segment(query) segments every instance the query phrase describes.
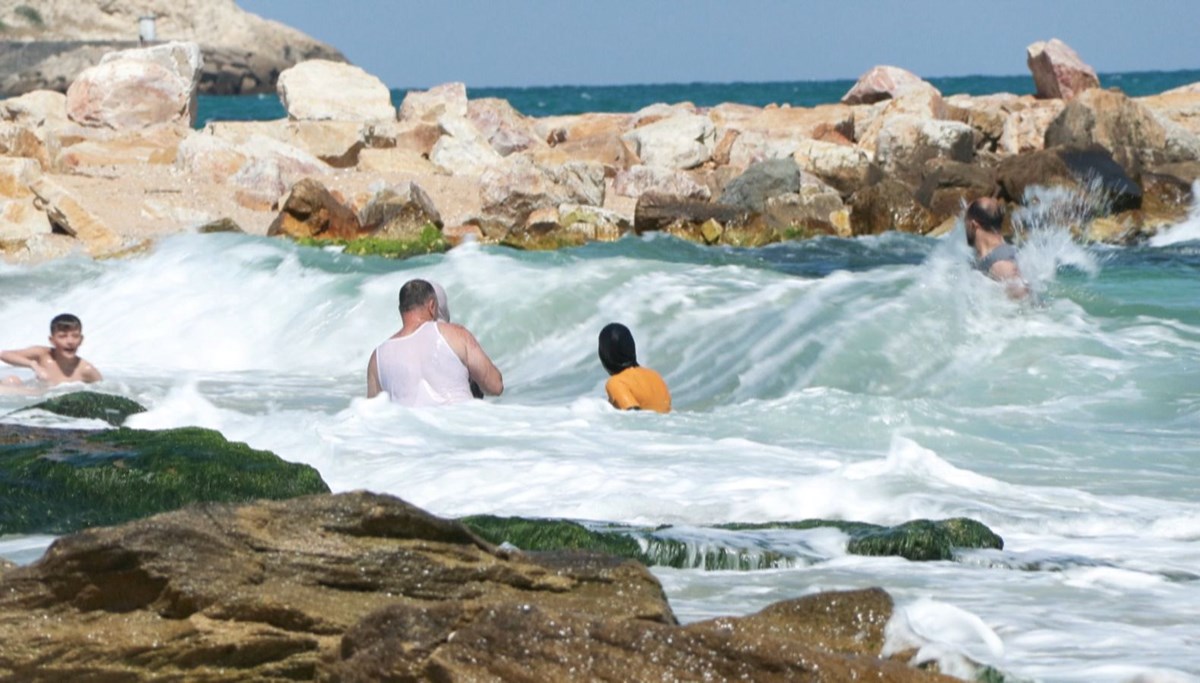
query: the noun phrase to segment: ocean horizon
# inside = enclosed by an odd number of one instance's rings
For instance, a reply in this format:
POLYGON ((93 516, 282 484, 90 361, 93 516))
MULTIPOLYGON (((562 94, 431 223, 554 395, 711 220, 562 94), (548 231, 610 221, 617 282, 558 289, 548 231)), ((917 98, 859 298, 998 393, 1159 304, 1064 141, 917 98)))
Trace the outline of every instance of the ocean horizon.
MULTIPOLYGON (((524 115, 537 117, 578 114, 592 112, 633 112, 652 104, 690 102, 700 107, 709 107, 728 102, 757 106, 780 105, 807 107, 836 103, 853 86, 857 79, 711 83, 706 82, 610 85, 549 85, 506 87, 467 87, 468 98, 502 98, 524 115)), ((276 95, 265 94, 244 96, 199 96, 197 125, 201 127, 209 121, 230 120, 271 120, 285 118, 286 112, 276 95)), ((1102 88, 1115 87, 1133 97, 1152 95, 1200 81, 1200 69, 1187 70, 1098 73, 1102 88)), ((946 96, 961 94, 974 96, 1001 93, 1029 95, 1035 92, 1032 75, 983 76, 981 75, 926 78, 946 96)), ((398 107, 408 92, 428 88, 391 88, 393 103, 398 107)))

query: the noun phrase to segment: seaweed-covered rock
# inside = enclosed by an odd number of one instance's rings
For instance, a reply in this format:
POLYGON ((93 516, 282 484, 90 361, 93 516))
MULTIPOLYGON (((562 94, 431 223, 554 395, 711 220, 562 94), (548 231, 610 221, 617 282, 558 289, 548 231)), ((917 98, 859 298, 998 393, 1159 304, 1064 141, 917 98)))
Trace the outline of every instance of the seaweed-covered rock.
POLYGON ((543 519, 531 519, 516 517, 501 517, 489 515, 476 515, 460 518, 461 522, 480 536, 496 544, 508 543, 527 551, 572 550, 598 551, 643 562, 649 564, 637 541, 626 533, 593 531, 578 523, 565 520, 543 519))
POLYGON ((860 532, 853 536, 846 550, 854 554, 869 555, 900 556, 913 561, 948 560, 953 558, 955 548, 1003 548, 1003 540, 984 525, 969 519, 957 518, 943 521, 915 520, 893 527, 885 527, 876 531, 860 532))
POLYGON ((306 465, 289 463, 271 453, 226 440, 219 432, 197 428, 151 431, 123 429, 102 431, 48 429, 0 424, 0 534, 65 533, 89 527, 115 524, 200 502, 240 502, 263 498, 280 499, 329 491, 316 470, 306 465))
POLYGON ((119 426, 131 415, 147 411, 145 407, 130 399, 120 396, 89 391, 79 391, 51 398, 22 410, 40 410, 68 417, 103 420, 114 426, 119 426))
MULTIPOLYGON (((465 525, 494 543, 509 543, 526 551, 587 550, 608 553, 654 566, 746 571, 789 566, 811 560, 762 549, 750 540, 742 542, 735 536, 719 540, 707 539, 701 542, 678 537, 669 526, 652 529, 624 527, 590 528, 568 520, 507 517, 475 516, 461 519, 465 525)), ((937 521, 916 520, 892 527, 856 522, 814 519, 798 521, 723 524, 712 527, 723 532, 745 532, 769 530, 804 530, 822 528, 836 528, 851 537, 846 550, 852 554, 900 556, 913 561, 951 560, 957 548, 1003 548, 1003 539, 981 523, 963 517, 937 521)))

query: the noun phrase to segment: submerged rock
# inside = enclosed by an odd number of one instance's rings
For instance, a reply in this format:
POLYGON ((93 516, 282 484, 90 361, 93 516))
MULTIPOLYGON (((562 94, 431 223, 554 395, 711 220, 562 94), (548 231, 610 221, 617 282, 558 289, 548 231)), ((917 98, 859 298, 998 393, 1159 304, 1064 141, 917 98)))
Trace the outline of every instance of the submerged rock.
MULTIPOLYGON (((329 491, 316 470, 306 465, 289 463, 271 453, 228 441, 216 431, 194 428, 153 431, 122 429, 106 431, 49 429, 0 424, 0 534, 61 534, 91 527, 120 523, 199 502, 219 501, 238 502, 264 498, 278 499, 329 491)), ((95 410, 110 418, 109 410, 132 410, 133 406, 116 398, 64 398, 38 406, 76 416, 95 410)))
MULTIPOLYGON (((672 537, 669 526, 651 530, 620 527, 591 529, 569 520, 482 516, 471 516, 460 521, 493 543, 508 543, 524 550, 539 551, 572 549, 606 552, 654 566, 719 570, 752 570, 787 566, 806 559, 760 550, 751 543, 740 546, 736 541, 696 543, 672 537)), ((723 531, 755 531, 777 529, 803 530, 835 527, 850 536, 846 551, 852 554, 897 556, 914 561, 951 560, 957 548, 1003 548, 1003 539, 981 523, 964 517, 937 521, 915 520, 892 527, 856 522, 817 519, 791 522, 741 523, 717 525, 712 528, 723 531)))
POLYGON ((120 396, 89 391, 79 391, 48 399, 23 410, 40 410, 68 417, 103 420, 114 426, 119 426, 131 415, 147 411, 145 407, 130 399, 120 396))

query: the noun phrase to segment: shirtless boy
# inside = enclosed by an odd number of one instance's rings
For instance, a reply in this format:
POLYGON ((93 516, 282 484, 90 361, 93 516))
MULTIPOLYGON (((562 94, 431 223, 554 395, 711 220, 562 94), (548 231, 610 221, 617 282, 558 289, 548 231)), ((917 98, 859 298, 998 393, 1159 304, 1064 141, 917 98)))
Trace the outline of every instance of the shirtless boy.
MULTIPOLYGON (((30 368, 34 372, 37 382, 45 387, 71 382, 91 383, 103 380, 100 372, 89 362, 78 356, 77 351, 84 340, 81 321, 75 315, 62 314, 55 317, 50 324, 50 347, 35 346, 20 350, 11 350, 0 352, 0 361, 13 366, 30 368)), ((21 380, 14 375, 0 380, 0 386, 22 386, 21 380)))

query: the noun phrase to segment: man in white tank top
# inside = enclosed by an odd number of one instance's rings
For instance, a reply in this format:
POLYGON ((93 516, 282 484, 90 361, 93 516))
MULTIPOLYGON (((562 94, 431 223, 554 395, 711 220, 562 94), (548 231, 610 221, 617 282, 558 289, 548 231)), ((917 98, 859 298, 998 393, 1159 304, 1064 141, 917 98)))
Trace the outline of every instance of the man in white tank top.
POLYGON ((367 397, 371 398, 385 392, 393 402, 408 406, 432 406, 472 400, 470 381, 475 381, 486 395, 500 395, 504 389, 502 375, 471 333, 460 325, 438 321, 438 302, 433 286, 425 280, 413 279, 401 288, 399 297, 402 328, 372 352, 367 371, 367 397))

